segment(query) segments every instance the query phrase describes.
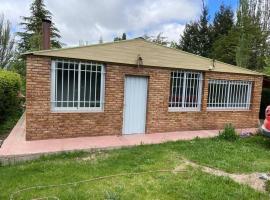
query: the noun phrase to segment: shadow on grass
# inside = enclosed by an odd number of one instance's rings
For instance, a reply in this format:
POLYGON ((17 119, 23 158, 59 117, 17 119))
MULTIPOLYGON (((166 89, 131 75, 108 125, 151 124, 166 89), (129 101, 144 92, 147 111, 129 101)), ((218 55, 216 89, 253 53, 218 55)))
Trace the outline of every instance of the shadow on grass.
POLYGON ((20 118, 23 113, 24 112, 19 110, 15 112, 10 114, 7 118, 7 119, 1 122, 0 123, 0 140, 4 140, 9 134, 20 118))

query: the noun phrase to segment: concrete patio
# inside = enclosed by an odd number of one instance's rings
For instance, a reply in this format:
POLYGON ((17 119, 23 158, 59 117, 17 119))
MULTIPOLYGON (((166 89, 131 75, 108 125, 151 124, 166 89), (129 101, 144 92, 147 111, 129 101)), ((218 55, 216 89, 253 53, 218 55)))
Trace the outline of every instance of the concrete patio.
MULTIPOLYGON (((27 160, 39 157, 42 155, 54 154, 57 153, 75 151, 88 151, 100 149, 108 149, 134 146, 144 144, 157 144, 170 141, 185 140, 189 140, 193 139, 197 137, 202 138, 214 137, 214 136, 218 135, 219 130, 211 130, 189 131, 174 132, 164 133, 146 134, 144 135, 140 134, 134 135, 111 136, 84 137, 61 139, 52 139, 46 140, 26 141, 25 138, 25 119, 24 115, 23 115, 11 132, 2 145, 0 149, 0 161, 2 164, 13 163, 17 161, 23 160, 27 160)), ((250 132, 254 133, 258 130, 255 128, 250 128, 248 129, 240 129, 236 130, 240 133, 250 132)))

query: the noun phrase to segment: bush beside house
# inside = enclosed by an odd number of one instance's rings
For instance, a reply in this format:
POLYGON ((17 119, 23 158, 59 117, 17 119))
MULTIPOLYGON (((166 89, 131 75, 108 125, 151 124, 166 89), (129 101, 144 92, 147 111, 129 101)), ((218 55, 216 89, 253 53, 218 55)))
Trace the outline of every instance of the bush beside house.
POLYGON ((20 102, 19 94, 21 86, 21 79, 19 74, 13 72, 2 70, 0 70, 0 121, 5 120, 8 115, 19 108, 20 102))
POLYGON ((224 130, 220 131, 218 137, 220 139, 231 141, 234 141, 238 139, 239 137, 239 136, 236 131, 233 125, 231 124, 226 124, 224 128, 224 130))
POLYGON ((0 134, 1 134, 3 130, 10 126, 12 127, 17 120, 21 113, 21 99, 19 95, 20 94, 21 84, 21 79, 19 74, 12 72, 4 70, 0 70, 0 130, 1 128, 0 134), (15 118, 17 119, 11 120, 11 119, 15 118))

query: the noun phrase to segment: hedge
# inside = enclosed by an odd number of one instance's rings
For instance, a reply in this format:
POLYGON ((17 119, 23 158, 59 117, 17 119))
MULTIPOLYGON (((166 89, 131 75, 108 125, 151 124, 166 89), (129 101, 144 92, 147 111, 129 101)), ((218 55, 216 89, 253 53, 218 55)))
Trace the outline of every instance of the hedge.
POLYGON ((4 70, 0 70, 0 122, 4 120, 8 117, 8 115, 19 109, 20 109, 20 99, 19 95, 21 87, 21 80, 20 75, 14 72, 12 72, 4 70))

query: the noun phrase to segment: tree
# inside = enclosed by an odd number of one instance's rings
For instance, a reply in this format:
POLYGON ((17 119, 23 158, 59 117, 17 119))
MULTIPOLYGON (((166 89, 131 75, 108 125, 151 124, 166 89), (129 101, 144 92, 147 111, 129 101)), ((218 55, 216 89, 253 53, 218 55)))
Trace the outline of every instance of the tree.
MULTIPOLYGON (((19 40, 18 45, 20 52, 30 51, 35 50, 39 50, 41 49, 42 29, 42 20, 45 19, 51 20, 52 19, 52 15, 50 11, 46 9, 44 2, 44 0, 34 0, 30 7, 31 15, 32 16, 26 17, 22 17, 23 21, 19 24, 23 27, 24 31, 22 32, 18 32, 19 38, 20 36, 20 42, 19 40)), ((61 48, 61 43, 59 42, 60 36, 59 31, 55 26, 53 22, 51 25, 51 47, 54 48, 61 48)))
POLYGON ((265 31, 269 32, 270 28, 270 1, 268 0, 250 0, 248 1, 249 9, 249 15, 253 17, 251 18, 257 19, 259 23, 262 30, 265 31))
POLYGON ((126 40, 127 36, 126 38, 126 33, 123 33, 122 36, 122 40, 126 40))
POLYGON ((123 32, 122 37, 117 37, 119 36, 114 37, 114 41, 117 41, 126 40, 126 33, 124 33, 123 32))
POLYGON ((178 48, 180 48, 178 43, 174 41, 171 41, 170 44, 170 48, 180 49, 178 48))
POLYGON ((163 36, 163 33, 161 32, 156 36, 152 36, 150 40, 152 40, 150 41, 161 45, 167 46, 169 43, 166 36, 163 36))
POLYGON ((141 37, 148 41, 158 44, 166 46, 169 44, 169 41, 168 41, 166 36, 163 36, 163 33, 161 32, 159 33, 155 36, 149 36, 146 34, 145 34, 141 37))
POLYGON ((199 24, 199 50, 200 54, 199 55, 203 56, 208 57, 210 56, 212 43, 211 42, 211 27, 208 26, 209 17, 208 14, 208 9, 205 5, 203 0, 203 4, 202 13, 200 17, 199 24))
POLYGON ((180 44, 180 46, 179 44, 181 50, 186 51, 195 54, 199 55, 200 54, 198 46, 199 46, 199 26, 197 22, 192 22, 188 24, 186 24, 182 37, 181 35, 180 44))
POLYGON ((234 25, 233 18, 233 14, 230 8, 220 7, 220 11, 216 15, 213 24, 213 40, 214 42, 212 50, 212 56, 216 59, 243 67, 249 68, 255 70, 262 70, 266 65, 266 58, 269 54, 269 44, 267 43, 267 39, 269 35, 269 30, 264 30, 270 20, 265 17, 269 15, 269 11, 262 6, 262 2, 269 4, 269 0, 239 0, 239 7, 237 11, 237 20, 234 25), (263 8, 265 10, 262 12, 263 8))
POLYGON ((266 67, 264 69, 264 73, 268 74, 269 76, 270 74, 270 57, 267 57, 265 63, 266 61, 266 67))
POLYGON ((99 44, 102 44, 103 42, 103 37, 101 35, 99 39, 99 44))
POLYGON ((218 60, 228 63, 232 64, 236 64, 236 58, 235 58, 237 43, 238 45, 238 38, 239 34, 235 31, 234 24, 234 14, 232 9, 228 5, 226 8, 226 6, 222 4, 219 9, 219 11, 215 13, 215 16, 213 21, 211 38, 212 42, 211 57, 218 60))
POLYGON ((219 9, 219 11, 215 13, 215 16, 213 21, 212 32, 212 39, 214 40, 221 36, 228 35, 229 31, 233 28, 234 24, 234 14, 232 8, 228 6, 227 7, 223 4, 222 4, 219 9))
POLYGON ((182 36, 181 35, 180 44, 180 48, 185 51, 199 55, 203 56, 208 57, 210 56, 212 43, 211 40, 211 28, 209 25, 208 14, 208 10, 203 1, 202 13, 199 20, 188 24, 186 24, 186 26, 182 36))
POLYGON ((224 35, 219 37, 214 41, 212 49, 212 57, 220 61, 234 65, 236 65, 236 50, 238 43, 239 38, 239 34, 234 28, 230 30, 227 35, 224 35))
POLYGON ((5 21, 4 16, 3 14, 1 17, 0 15, 0 68, 7 68, 14 54, 14 37, 12 37, 10 29, 10 23, 9 21, 5 21))
POLYGON ((269 46, 267 42, 268 35, 268 31, 262 31, 263 27, 261 25, 261 14, 254 14, 254 5, 250 4, 250 0, 240 0, 240 3, 237 14, 237 20, 236 27, 239 34, 239 38, 238 45, 236 51, 236 61, 239 66, 257 70, 262 70, 266 65, 265 61, 268 53, 269 46))
POLYGON ((22 78, 24 79, 26 75, 26 70, 25 66, 26 64, 26 60, 22 58, 18 52, 16 52, 14 56, 14 60, 13 58, 10 62, 10 66, 9 64, 8 70, 13 71, 21 75, 22 78))

